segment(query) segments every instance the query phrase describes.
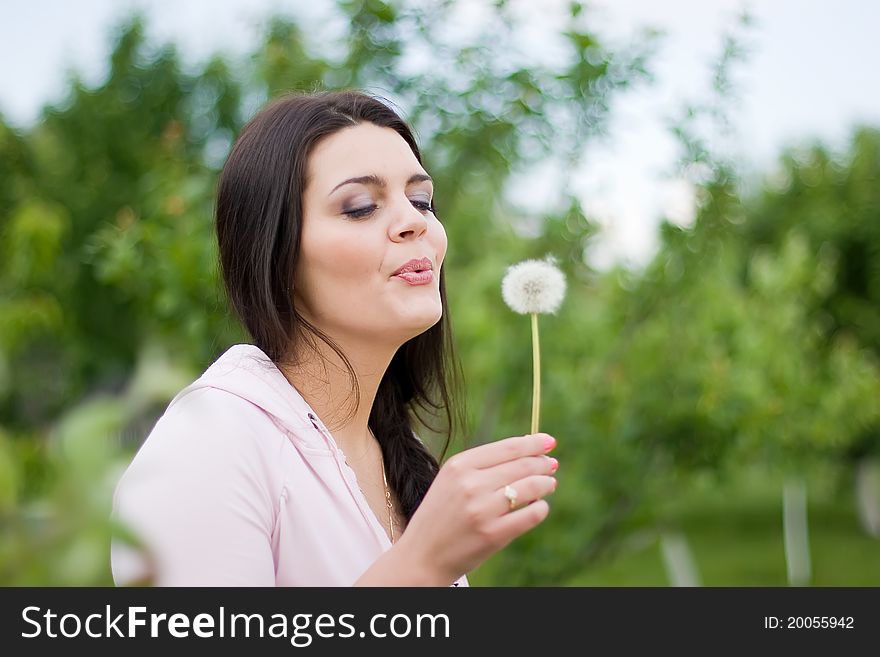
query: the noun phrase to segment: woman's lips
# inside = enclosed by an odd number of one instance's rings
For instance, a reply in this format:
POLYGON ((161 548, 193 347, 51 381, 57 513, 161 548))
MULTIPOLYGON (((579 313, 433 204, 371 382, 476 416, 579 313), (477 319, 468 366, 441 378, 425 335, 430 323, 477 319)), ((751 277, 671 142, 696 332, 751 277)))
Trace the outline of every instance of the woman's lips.
POLYGON ((395 275, 394 278, 399 278, 411 285, 424 285, 433 282, 433 270, 425 270, 420 272, 407 272, 395 275))

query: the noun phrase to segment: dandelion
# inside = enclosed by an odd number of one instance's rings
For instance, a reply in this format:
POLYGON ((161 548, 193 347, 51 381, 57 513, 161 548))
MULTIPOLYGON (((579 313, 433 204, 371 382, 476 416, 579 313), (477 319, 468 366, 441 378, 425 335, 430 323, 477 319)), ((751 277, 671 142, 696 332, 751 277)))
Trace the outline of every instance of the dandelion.
POLYGON ((566 286, 565 276, 556 265, 556 259, 548 255, 544 260, 526 260, 508 268, 502 282, 502 296, 506 304, 517 313, 531 315, 533 358, 533 388, 531 433, 538 433, 540 403, 540 351, 538 325, 538 313, 556 313, 564 297, 566 286))

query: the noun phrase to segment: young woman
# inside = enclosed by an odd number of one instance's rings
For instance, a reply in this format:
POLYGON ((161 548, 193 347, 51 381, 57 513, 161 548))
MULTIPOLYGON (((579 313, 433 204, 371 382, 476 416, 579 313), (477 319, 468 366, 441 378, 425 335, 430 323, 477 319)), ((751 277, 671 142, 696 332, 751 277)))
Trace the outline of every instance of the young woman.
POLYGON ((116 486, 113 514, 142 540, 142 550, 114 540, 111 553, 115 584, 151 583, 162 586, 333 586, 468 585, 466 573, 514 539, 542 522, 550 510, 544 497, 555 489, 556 460, 546 455, 556 443, 546 434, 511 437, 460 452, 440 466, 412 428, 420 408, 444 409, 451 433, 452 417, 446 366, 454 364, 442 267, 447 248, 446 232, 434 209, 434 190, 410 128, 386 103, 355 90, 292 95, 271 103, 249 122, 233 147, 218 183, 216 224, 222 270, 228 296, 254 343, 232 346, 195 381, 172 400, 116 486))

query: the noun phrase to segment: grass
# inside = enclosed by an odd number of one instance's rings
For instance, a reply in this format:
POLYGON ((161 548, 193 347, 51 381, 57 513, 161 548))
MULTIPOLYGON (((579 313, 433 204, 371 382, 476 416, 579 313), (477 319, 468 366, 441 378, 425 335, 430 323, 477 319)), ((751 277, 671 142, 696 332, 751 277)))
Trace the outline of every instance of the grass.
MULTIPOLYGON (((782 480, 759 476, 745 476, 725 488, 706 485, 670 506, 670 517, 675 519, 674 528, 686 536, 695 561, 703 586, 787 586, 782 519, 782 480)), ((808 481, 808 524, 813 586, 880 586, 880 539, 869 536, 861 527, 851 495, 832 492, 832 487, 818 475, 808 481)), ((665 570, 659 540, 647 539, 567 583, 574 586, 669 586, 669 580, 665 570)))

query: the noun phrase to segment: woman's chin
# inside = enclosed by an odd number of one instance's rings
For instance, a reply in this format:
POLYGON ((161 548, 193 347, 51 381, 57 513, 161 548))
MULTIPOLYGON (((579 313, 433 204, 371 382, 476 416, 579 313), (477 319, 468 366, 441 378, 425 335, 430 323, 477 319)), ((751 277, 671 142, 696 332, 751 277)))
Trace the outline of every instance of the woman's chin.
POLYGON ((417 315, 410 315, 406 317, 401 317, 398 323, 394 326, 389 328, 389 332, 393 333, 398 332, 408 340, 426 331, 436 324, 442 318, 442 308, 429 313, 421 313, 417 315))

